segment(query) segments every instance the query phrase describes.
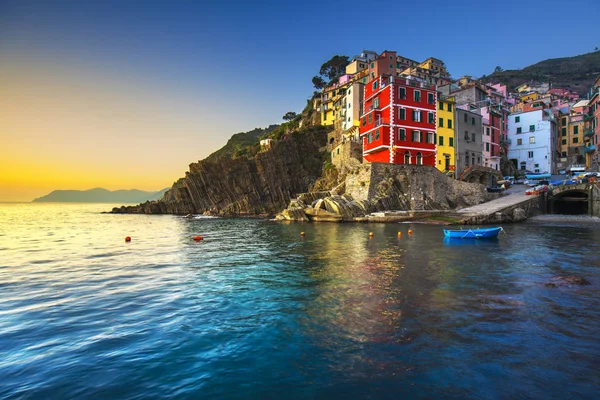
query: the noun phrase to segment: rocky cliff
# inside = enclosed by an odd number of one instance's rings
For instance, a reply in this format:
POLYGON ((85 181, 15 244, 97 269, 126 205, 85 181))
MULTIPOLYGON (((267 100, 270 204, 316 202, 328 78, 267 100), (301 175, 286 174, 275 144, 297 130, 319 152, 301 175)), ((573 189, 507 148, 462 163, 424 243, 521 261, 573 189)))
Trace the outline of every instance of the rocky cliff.
POLYGON ((368 215, 374 213, 393 210, 398 211, 425 211, 429 210, 450 211, 488 201, 500 195, 487 193, 484 185, 459 181, 450 178, 433 167, 409 165, 409 166, 380 163, 359 165, 348 172, 343 183, 333 190, 303 194, 291 201, 289 207, 276 217, 283 220, 340 222, 345 221, 362 221, 369 220, 368 215))
POLYGON ((224 158, 213 160, 205 160, 191 164, 184 178, 179 179, 161 200, 145 203, 135 206, 124 206, 112 209, 112 213, 179 214, 202 213, 218 215, 273 215, 285 208, 291 199, 300 193, 308 191, 313 183, 321 176, 324 163, 324 153, 319 150, 326 145, 327 127, 314 126, 292 132, 271 143, 269 149, 264 149, 252 157, 224 158))

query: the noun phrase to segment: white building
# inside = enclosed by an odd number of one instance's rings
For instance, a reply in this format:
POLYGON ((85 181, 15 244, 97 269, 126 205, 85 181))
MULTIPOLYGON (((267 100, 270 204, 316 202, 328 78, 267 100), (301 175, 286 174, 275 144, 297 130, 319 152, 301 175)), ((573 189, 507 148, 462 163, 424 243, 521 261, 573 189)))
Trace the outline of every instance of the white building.
POLYGON ((543 173, 555 173, 555 165, 557 134, 557 127, 551 110, 538 109, 533 111, 516 113, 509 115, 508 122, 508 137, 510 145, 508 152, 508 157, 516 166, 520 170, 543 173))
POLYGON ((359 119, 363 112, 362 108, 363 104, 364 84, 360 82, 355 82, 350 86, 348 87, 345 97, 342 102, 342 109, 341 113, 342 123, 342 132, 346 131, 354 126, 358 127, 360 122, 359 119))

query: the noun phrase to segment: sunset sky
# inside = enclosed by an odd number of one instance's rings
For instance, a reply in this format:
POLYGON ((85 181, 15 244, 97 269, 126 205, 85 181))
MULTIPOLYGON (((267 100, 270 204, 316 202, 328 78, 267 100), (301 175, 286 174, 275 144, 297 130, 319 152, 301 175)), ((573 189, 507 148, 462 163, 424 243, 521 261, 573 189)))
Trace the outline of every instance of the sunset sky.
POLYGON ((29 201, 56 189, 88 189, 93 188, 158 190, 169 186, 186 172, 189 164, 203 158, 225 144, 232 134, 279 122, 286 111, 301 111, 313 91, 311 80, 322 64, 335 54, 352 56, 367 48, 379 52, 389 49, 419 61, 432 55, 445 61, 452 76, 490 74, 498 64, 506 69, 520 68, 544 59, 588 53, 600 44, 596 30, 600 6, 598 1, 504 1, 475 3, 470 1, 384 2, 380 4, 353 1, 287 1, 217 2, 204 4, 200 1, 56 1, 0 0, 0 201, 29 201), (568 14, 575 16, 568 28, 562 22, 559 10, 568 6, 568 14))

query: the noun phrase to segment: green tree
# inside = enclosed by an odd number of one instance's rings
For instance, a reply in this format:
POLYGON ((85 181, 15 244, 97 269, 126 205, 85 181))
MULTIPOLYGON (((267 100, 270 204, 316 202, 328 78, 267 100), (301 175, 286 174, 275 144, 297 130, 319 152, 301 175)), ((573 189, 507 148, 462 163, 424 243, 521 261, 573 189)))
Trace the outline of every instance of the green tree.
POLYGON ((281 118, 287 121, 289 121, 293 120, 298 116, 297 113, 291 111, 289 112, 288 112, 281 118))
POLYGON ((322 65, 319 72, 320 75, 328 78, 329 82, 333 82, 345 73, 345 68, 349 62, 349 57, 345 56, 336 55, 322 65))
POLYGON ((315 88, 319 90, 323 89, 326 85, 326 83, 324 79, 320 76, 315 76, 312 78, 312 82, 315 88))
POLYGON ((494 73, 496 73, 503 72, 503 70, 500 66, 496 66, 495 70, 494 68, 494 73))

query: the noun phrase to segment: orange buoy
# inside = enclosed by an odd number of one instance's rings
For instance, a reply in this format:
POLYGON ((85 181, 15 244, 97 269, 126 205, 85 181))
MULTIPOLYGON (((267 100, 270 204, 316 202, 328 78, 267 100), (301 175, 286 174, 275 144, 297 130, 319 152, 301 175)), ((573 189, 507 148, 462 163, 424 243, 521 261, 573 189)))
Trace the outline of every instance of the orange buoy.
POLYGON ((195 236, 194 235, 193 240, 197 241, 201 241, 204 239, 200 236, 195 236))
POLYGON ((301 236, 305 236, 305 232, 301 232, 300 234, 301 236))
POLYGON ((402 236, 402 232, 398 232, 398 237, 400 238, 402 236))
POLYGON ((128 235, 125 239, 125 242, 130 242, 131 241, 131 237, 129 236, 128 235))
POLYGON ((413 232, 410 228, 408 231, 409 236, 410 234, 411 236, 413 232))
POLYGON ((369 235, 369 237, 373 237, 374 236, 373 232, 370 232, 369 235))

